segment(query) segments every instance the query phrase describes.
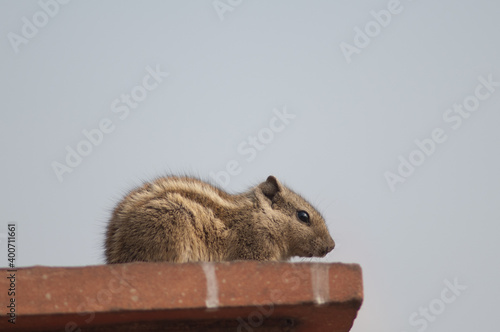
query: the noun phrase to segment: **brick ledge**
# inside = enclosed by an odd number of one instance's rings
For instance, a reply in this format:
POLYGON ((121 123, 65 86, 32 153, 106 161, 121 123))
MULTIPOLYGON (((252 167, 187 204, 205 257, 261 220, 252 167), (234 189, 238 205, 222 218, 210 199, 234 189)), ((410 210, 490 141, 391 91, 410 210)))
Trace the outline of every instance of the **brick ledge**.
MULTIPOLYGON (((6 311, 2 310, 0 317, 0 329, 11 328, 28 331, 153 331, 157 330, 180 331, 349 331, 361 305, 363 297, 361 269, 357 264, 328 263, 223 262, 178 264, 162 263, 138 263, 76 267, 53 267, 37 266, 18 269, 16 273, 16 310, 17 318, 15 326, 7 321, 6 311)), ((6 291, 9 287, 9 279, 2 277, 0 283, 2 303, 8 303, 6 291)), ((3 275, 8 275, 6 269, 2 269, 3 275)))

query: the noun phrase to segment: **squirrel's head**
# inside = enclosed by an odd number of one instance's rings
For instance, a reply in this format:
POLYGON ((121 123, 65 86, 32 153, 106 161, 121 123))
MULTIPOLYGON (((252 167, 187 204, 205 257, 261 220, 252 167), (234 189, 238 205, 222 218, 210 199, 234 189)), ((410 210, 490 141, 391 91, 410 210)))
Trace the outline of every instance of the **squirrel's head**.
POLYGON ((281 233, 284 238, 287 250, 287 257, 282 257, 286 259, 293 256, 310 257, 323 257, 335 247, 335 243, 328 231, 325 221, 319 212, 309 203, 303 198, 283 185, 273 176, 269 176, 266 181, 260 184, 256 189, 255 193, 260 205, 262 212, 270 222, 270 227, 281 233))

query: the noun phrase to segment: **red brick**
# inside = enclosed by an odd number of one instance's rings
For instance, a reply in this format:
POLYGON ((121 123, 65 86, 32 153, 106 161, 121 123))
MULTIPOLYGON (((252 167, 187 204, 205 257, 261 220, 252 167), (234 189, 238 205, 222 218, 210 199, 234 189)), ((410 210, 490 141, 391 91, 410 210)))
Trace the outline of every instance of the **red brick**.
POLYGON ((78 267, 50 267, 38 266, 18 269, 16 273, 16 325, 8 323, 7 311, 9 282, 7 269, 2 269, 0 282, 1 304, 4 309, 0 312, 0 329, 13 328, 29 331, 50 331, 55 330, 80 331, 140 331, 156 330, 181 331, 349 331, 361 305, 363 296, 361 270, 359 266, 354 264, 281 263, 265 262, 232 262, 228 263, 199 263, 181 264, 159 263, 139 263, 78 267))

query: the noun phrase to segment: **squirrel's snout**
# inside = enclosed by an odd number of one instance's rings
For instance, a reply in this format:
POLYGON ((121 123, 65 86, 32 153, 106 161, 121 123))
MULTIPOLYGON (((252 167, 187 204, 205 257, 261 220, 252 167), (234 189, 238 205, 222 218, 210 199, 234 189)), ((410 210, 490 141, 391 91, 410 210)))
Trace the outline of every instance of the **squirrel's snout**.
POLYGON ((329 242, 322 253, 322 255, 323 257, 330 252, 335 248, 335 244, 334 240, 330 238, 330 240, 329 242))

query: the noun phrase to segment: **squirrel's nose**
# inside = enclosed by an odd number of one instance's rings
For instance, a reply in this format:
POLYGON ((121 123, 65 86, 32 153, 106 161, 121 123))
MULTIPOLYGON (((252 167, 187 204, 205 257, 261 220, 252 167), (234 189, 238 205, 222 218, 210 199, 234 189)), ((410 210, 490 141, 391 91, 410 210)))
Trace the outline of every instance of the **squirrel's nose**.
POLYGON ((335 243, 333 239, 331 239, 330 243, 327 245, 323 253, 323 257, 324 256, 330 252, 335 248, 335 243))
POLYGON ((327 247, 327 252, 328 252, 332 251, 335 247, 335 243, 333 239, 331 237, 329 243, 327 247))

